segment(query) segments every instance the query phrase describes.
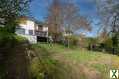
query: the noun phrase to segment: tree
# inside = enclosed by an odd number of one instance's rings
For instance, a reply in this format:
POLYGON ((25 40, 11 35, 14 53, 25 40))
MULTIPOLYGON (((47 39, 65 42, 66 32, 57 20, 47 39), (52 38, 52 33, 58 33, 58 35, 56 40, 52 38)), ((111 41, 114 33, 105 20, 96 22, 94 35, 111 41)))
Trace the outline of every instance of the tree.
POLYGON ((102 28, 107 30, 109 34, 111 34, 112 39, 113 43, 113 53, 115 53, 115 48, 119 49, 116 47, 119 47, 119 1, 117 0, 104 0, 106 1, 102 0, 97 0, 97 4, 98 6, 99 12, 101 15, 102 19, 102 23, 104 24, 102 28))
POLYGON ((47 26, 48 24, 50 34, 54 34, 55 33, 57 37, 57 33, 59 35, 60 33, 64 33, 66 28, 71 31, 74 32, 79 29, 89 30, 91 29, 90 24, 87 19, 80 15, 79 11, 80 11, 78 6, 72 1, 68 0, 52 0, 52 3, 49 7, 48 13, 49 11, 47 18, 47 26))
POLYGON ((104 30, 106 28, 108 32, 114 31, 114 29, 118 29, 119 31, 119 27, 117 26, 119 26, 118 21, 119 23, 119 4, 118 0, 104 0, 106 1, 102 0, 96 0, 97 2, 97 4, 98 10, 101 16, 102 23, 105 24, 103 26, 104 30))
POLYGON ((17 24, 16 20, 20 15, 24 15, 25 11, 28 10, 28 7, 30 0, 0 0, 0 19, 1 19, 3 20, 0 20, 0 24, 1 23, 4 25, 8 32, 10 32, 14 33, 15 31, 15 27, 17 24), (1 21, 4 21, 4 23, 2 22, 1 21))
POLYGON ((69 3, 68 0, 66 0, 67 2, 64 3, 64 5, 62 5, 62 10, 61 14, 62 20, 63 21, 62 26, 66 28, 70 28, 68 29, 72 32, 76 32, 75 31, 80 29, 87 30, 89 30, 87 31, 91 30, 90 24, 89 20, 85 17, 80 15, 80 11, 79 6, 78 6, 72 1, 71 3, 69 0, 69 3))
POLYGON ((53 0, 52 4, 50 6, 49 10, 48 19, 47 17, 48 26, 50 26, 49 31, 53 33, 58 33, 59 32, 60 24, 62 24, 58 22, 60 22, 60 14, 61 10, 60 12, 61 8, 61 5, 59 1, 60 0, 53 0))
POLYGON ((17 19, 20 15, 24 15, 24 14, 28 8, 28 7, 30 0, 0 0, 0 53, 2 59, 0 59, 0 79, 28 79, 28 74, 29 74, 27 70, 28 64, 26 56, 26 50, 27 46, 26 45, 22 45, 23 41, 23 39, 21 44, 21 42, 17 40, 17 38, 13 33, 15 32, 15 28, 17 25, 17 19), (19 52, 23 54, 21 57, 18 54, 19 52), (1 27, 2 24, 3 27, 1 27), (22 66, 20 65, 23 64, 22 66), (12 61, 14 62, 11 62, 12 61))

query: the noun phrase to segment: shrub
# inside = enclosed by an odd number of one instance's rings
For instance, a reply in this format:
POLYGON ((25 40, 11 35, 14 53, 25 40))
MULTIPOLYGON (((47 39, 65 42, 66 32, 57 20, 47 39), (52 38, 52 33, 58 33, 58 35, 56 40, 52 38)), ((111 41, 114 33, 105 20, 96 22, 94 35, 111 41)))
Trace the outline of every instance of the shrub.
POLYGON ((14 34, 6 32, 7 31, 0 31, 0 47, 3 46, 1 47, 13 45, 14 40, 15 42, 14 35, 14 34))
POLYGON ((4 47, 2 48, 6 47, 10 47, 15 45, 16 43, 21 42, 26 42, 28 40, 26 38, 19 36, 15 35, 17 34, 7 32, 4 28, 0 28, 0 47, 4 47))
POLYGON ((19 42, 28 42, 28 40, 24 37, 16 35, 14 36, 16 41, 19 42))
POLYGON ((70 35, 72 36, 66 36, 65 39, 65 44, 67 44, 69 46, 77 46, 79 41, 78 37, 76 36, 70 35))
POLYGON ((32 79, 66 79, 64 74, 66 74, 66 72, 63 72, 66 71, 64 65, 60 64, 62 63, 60 62, 59 61, 54 59, 54 57, 53 59, 51 54, 54 52, 51 52, 46 48, 44 46, 40 45, 36 44, 38 45, 33 45, 32 48, 33 52, 38 56, 32 58, 30 68, 31 72, 32 76, 31 74, 32 79), (63 71, 61 70, 62 68, 63 70, 63 71))
POLYGON ((112 48, 113 46, 113 42, 111 38, 107 38, 109 39, 106 39, 104 43, 106 47, 112 48))

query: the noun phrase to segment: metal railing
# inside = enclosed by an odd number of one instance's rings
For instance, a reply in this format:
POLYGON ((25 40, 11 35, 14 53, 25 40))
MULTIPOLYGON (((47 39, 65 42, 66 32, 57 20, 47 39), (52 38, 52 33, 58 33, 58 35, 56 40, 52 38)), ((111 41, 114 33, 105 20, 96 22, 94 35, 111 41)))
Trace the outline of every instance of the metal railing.
POLYGON ((35 31, 35 35, 38 36, 43 37, 47 37, 47 32, 37 31, 35 31))

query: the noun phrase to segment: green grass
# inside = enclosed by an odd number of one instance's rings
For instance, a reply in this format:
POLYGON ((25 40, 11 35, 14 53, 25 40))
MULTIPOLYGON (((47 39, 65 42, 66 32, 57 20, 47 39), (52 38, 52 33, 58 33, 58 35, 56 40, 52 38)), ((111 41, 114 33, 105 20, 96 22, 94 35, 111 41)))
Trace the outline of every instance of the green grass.
POLYGON ((62 45, 57 44, 53 44, 41 43, 37 43, 39 44, 34 44, 33 47, 39 47, 37 48, 41 47, 45 49, 46 50, 48 50, 48 52, 53 52, 51 53, 55 52, 53 53, 60 52, 61 52, 65 50, 66 48, 62 45))
POLYGON ((47 72, 48 74, 49 79, 67 79, 63 77, 67 77, 64 75, 66 74, 62 72, 66 71, 65 72, 67 71, 65 67, 59 62, 58 61, 53 59, 51 55, 55 53, 57 49, 58 50, 61 51, 59 52, 63 51, 64 46, 55 44, 52 45, 43 43, 38 43, 40 44, 36 44, 32 45, 32 47, 35 51, 36 54, 37 52, 37 57, 33 58, 31 62, 31 66, 32 78, 35 79, 44 79, 44 72, 47 72))
MULTIPOLYGON (((41 47, 48 51, 49 53, 50 51, 50 55, 55 55, 53 54, 61 56, 61 57, 62 58, 58 60, 61 61, 59 60, 66 61, 62 59, 63 58, 64 58, 70 62, 65 64, 69 65, 67 64, 72 63, 73 63, 75 60, 76 64, 83 64, 85 68, 89 69, 90 71, 91 69, 95 71, 95 72, 99 72, 101 76, 101 79, 109 79, 109 70, 114 68, 115 69, 119 69, 119 57, 115 55, 108 54, 100 52, 96 52, 90 51, 83 49, 78 48, 70 49, 72 48, 67 48, 64 46, 56 44, 44 44, 38 43, 40 44, 33 45, 33 47, 37 47, 38 50, 41 47)), ((82 75, 80 75, 80 78, 85 79, 88 77, 85 77, 84 73, 82 72, 81 71, 82 75)), ((77 67, 79 70, 79 72, 81 68, 79 67, 77 67)), ((76 68, 76 65, 72 65, 72 67, 75 66, 76 68)), ((67 67, 68 69, 68 66, 67 67)))

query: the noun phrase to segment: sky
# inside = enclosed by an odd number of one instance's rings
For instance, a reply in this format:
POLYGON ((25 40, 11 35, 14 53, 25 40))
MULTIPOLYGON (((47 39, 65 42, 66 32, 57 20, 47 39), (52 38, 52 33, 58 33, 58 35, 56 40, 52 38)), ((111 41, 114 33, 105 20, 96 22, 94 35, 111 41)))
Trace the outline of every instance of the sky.
MULTIPOLYGON (((97 12, 96 4, 95 4, 93 0, 75 0, 75 2, 77 5, 78 7, 79 5, 80 10, 80 14, 87 17, 91 20, 92 24, 91 22, 92 30, 92 32, 89 32, 85 34, 88 36, 92 36, 90 37, 98 35, 97 34, 97 30, 99 29, 99 25, 97 25, 100 21, 99 16, 97 12)), ((46 16, 47 16, 47 4, 46 0, 36 0, 32 1, 32 2, 30 6, 30 13, 32 16, 33 17, 38 20, 40 21, 44 21, 46 16)))

